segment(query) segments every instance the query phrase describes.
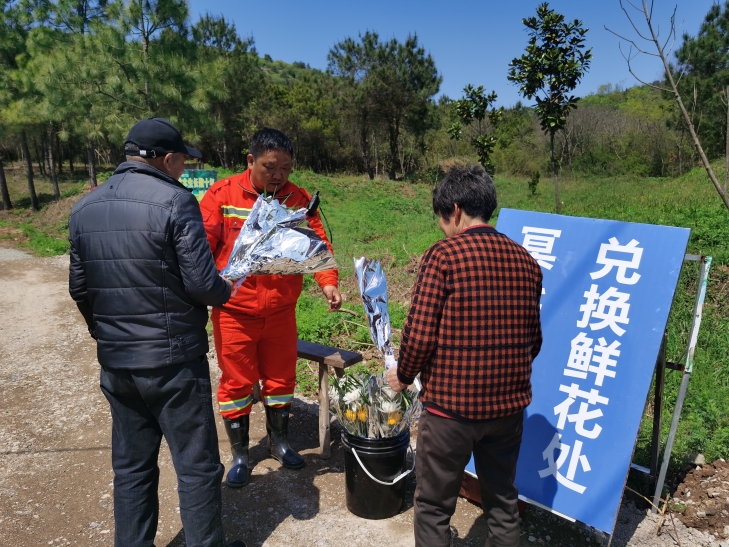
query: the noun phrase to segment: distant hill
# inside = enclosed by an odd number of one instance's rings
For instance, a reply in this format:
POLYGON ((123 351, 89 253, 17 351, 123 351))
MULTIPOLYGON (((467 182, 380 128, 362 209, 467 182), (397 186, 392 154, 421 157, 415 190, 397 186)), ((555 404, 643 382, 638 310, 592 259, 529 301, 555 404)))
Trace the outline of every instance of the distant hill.
POLYGON ((319 78, 325 75, 324 71, 310 67, 309 65, 302 62, 287 63, 280 60, 274 60, 267 54, 259 58, 260 66, 262 70, 269 78, 271 83, 279 85, 286 85, 298 80, 303 80, 307 78, 319 78))

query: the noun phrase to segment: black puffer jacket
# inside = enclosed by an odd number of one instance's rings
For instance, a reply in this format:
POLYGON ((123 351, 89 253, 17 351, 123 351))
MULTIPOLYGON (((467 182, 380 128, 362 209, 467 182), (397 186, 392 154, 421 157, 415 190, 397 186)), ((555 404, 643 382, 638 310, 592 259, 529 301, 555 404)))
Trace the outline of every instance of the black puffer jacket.
POLYGON ((105 183, 76 203, 69 218, 69 238, 71 246, 69 289, 97 342, 98 361, 105 367, 131 369, 156 368, 192 360, 208 351, 208 337, 205 329, 208 317, 206 306, 220 306, 230 298, 230 287, 218 274, 207 240, 197 200, 184 186, 166 174, 141 162, 124 162, 105 183))

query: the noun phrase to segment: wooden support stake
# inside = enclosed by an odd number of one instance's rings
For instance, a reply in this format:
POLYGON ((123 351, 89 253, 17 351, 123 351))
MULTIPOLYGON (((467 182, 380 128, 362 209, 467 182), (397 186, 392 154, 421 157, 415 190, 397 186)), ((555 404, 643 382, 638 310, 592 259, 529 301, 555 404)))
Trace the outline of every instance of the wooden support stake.
POLYGON ((319 428, 320 450, 320 455, 322 459, 328 459, 331 457, 330 436, 329 396, 328 366, 320 362, 319 367, 319 428))

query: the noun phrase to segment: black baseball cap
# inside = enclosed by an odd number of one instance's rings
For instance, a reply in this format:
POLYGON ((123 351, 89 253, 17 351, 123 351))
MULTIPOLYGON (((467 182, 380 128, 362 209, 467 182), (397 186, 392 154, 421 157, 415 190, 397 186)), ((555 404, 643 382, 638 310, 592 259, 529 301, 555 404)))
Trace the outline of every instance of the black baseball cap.
POLYGON ((184 144, 181 133, 174 125, 164 118, 149 118, 138 122, 132 127, 127 136, 125 143, 132 143, 139 147, 139 151, 131 151, 125 150, 125 155, 154 158, 165 154, 179 152, 199 159, 203 157, 200 151, 184 144))

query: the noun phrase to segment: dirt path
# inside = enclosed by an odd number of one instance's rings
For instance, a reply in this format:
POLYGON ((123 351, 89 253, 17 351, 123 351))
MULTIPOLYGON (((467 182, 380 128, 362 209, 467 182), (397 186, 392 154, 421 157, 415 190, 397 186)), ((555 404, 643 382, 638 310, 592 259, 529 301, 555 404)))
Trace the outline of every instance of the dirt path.
MULTIPOLYGON (((94 344, 67 292, 67 256, 50 259, 29 258, 14 250, 0 249, 0 520, 0 546, 75 545, 113 545, 112 473, 110 463, 110 419, 107 403, 98 387, 98 369, 94 344)), ((318 458, 317 408, 307 401, 296 400, 291 426, 293 446, 303 454, 308 464, 301 472, 285 470, 267 456, 264 444, 265 429, 263 411, 258 405, 252 414, 251 455, 255 467, 250 485, 237 491, 223 487, 224 519, 229 540, 240 536, 251 546, 346 547, 369 546, 383 542, 392 547, 412 547, 412 497, 414 478, 407 482, 406 511, 385 521, 367 521, 347 513, 344 501, 344 466, 341 446, 336 442, 330 461, 318 458)), ((528 508, 523 520, 522 545, 598 545, 599 537, 535 508, 528 508)), ((622 508, 612 546, 675 546, 673 526, 664 526, 661 536, 654 535, 657 521, 627 502, 622 508)), ((168 450, 164 446, 160 458, 160 518, 156 546, 184 546, 178 510, 176 481, 168 450)), ((483 545, 484 521, 479 507, 460 499, 453 523, 459 532, 454 546, 483 545)), ((705 535, 678 524, 678 531, 683 547, 720 545, 705 535)), ((221 452, 227 464, 228 448, 221 420, 217 421, 221 452)), ((215 381, 219 375, 215 360, 211 353, 211 371, 215 381)))

